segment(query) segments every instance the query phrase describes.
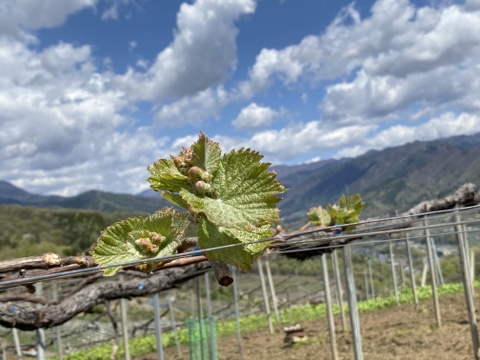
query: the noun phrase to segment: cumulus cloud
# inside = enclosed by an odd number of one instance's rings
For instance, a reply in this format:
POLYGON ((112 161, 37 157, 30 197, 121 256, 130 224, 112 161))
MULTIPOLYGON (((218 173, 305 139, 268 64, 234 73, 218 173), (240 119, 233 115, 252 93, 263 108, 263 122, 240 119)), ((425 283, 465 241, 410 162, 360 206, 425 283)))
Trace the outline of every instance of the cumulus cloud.
POLYGON ((255 9, 255 2, 251 0, 227 0, 223 1, 211 0, 198 0, 192 4, 182 3, 177 18, 177 29, 175 33, 173 42, 165 49, 159 53, 154 63, 148 71, 144 80, 141 85, 145 89, 142 93, 144 97, 156 100, 170 97, 174 98, 193 95, 223 81, 236 66, 236 37, 238 32, 234 22, 242 15, 252 13, 255 9))
MULTIPOLYGON (((320 35, 307 35, 300 42, 281 49, 264 49, 259 52, 248 73, 231 79, 237 65, 238 19, 255 11, 255 0, 199 0, 182 4, 178 12, 176 28, 171 43, 153 59, 146 60, 140 57, 124 74, 115 73, 112 65, 101 71, 97 65, 107 59, 96 59, 93 45, 60 43, 45 48, 31 46, 37 39, 34 30, 59 26, 72 14, 85 9, 106 8, 97 15, 106 19, 119 19, 119 6, 130 0, 53 0, 46 3, 23 0, 6 0, 0 3, 0 145, 0 177, 34 192, 58 192, 68 196, 95 187, 106 190, 136 192, 145 186, 145 165, 191 144, 199 136, 195 133, 176 139, 158 136, 158 128, 190 126, 198 127, 210 120, 222 121, 222 109, 234 103, 249 103, 230 124, 234 129, 253 133, 251 137, 229 134, 224 130, 208 135, 220 143, 225 151, 241 147, 253 148, 265 154, 267 160, 277 164, 308 158, 324 158, 323 151, 338 157, 359 155, 372 148, 380 149, 418 139, 427 140, 453 135, 474 133, 479 130, 480 54, 480 4, 478 0, 467 0, 464 5, 446 4, 417 7, 407 0, 377 0, 367 17, 362 18, 354 5, 347 6, 320 35), (269 91, 275 84, 298 92, 298 103, 318 103, 318 114, 280 128, 279 120, 287 110, 269 103, 269 91), (143 119, 140 129, 134 111, 137 101, 145 101, 152 106, 153 119, 143 119)), ((137 42, 125 40, 132 50, 137 42)))
POLYGON ((69 15, 86 8, 93 8, 98 0, 57 0, 41 1, 19 0, 3 0, 0 4, 0 35, 8 36, 18 38, 29 38, 31 41, 34 37, 24 31, 43 28, 50 28, 58 26, 64 23, 69 15))
POLYGON ((277 80, 286 85, 311 79, 315 81, 346 79, 329 85, 319 107, 323 120, 339 122, 380 121, 390 118, 397 119, 398 113, 416 104, 433 107, 451 103, 461 109, 472 108, 478 109, 478 102, 470 94, 478 92, 478 82, 471 80, 478 78, 479 67, 476 61, 480 55, 480 12, 468 11, 476 9, 476 0, 469 1, 465 6, 455 5, 417 8, 407 0, 378 0, 371 9, 371 16, 362 20, 352 4, 346 8, 320 36, 306 36, 299 44, 289 46, 283 49, 263 49, 257 57, 247 81, 239 85, 239 92, 245 97, 251 97, 270 86, 277 80), (346 24, 348 19, 354 24, 346 24))
POLYGON ((266 156, 267 160, 277 164, 285 163, 301 156, 309 154, 314 155, 323 151, 338 150, 343 147, 361 143, 366 136, 374 129, 374 126, 368 125, 356 125, 348 127, 338 127, 338 128, 327 126, 320 121, 312 121, 305 123, 295 123, 279 130, 268 130, 254 134, 247 142, 247 146, 256 149, 266 156))
POLYGON ((457 115, 451 112, 447 112, 438 117, 433 118, 420 125, 416 124, 399 125, 395 125, 378 132, 373 136, 367 137, 362 141, 354 146, 347 146, 343 149, 337 152, 336 157, 353 157, 361 155, 371 149, 381 150, 390 147, 399 146, 417 140, 426 141, 458 135, 471 135, 477 133, 480 128, 480 116, 476 114, 472 114, 462 113, 457 115))
POLYGON ((237 130, 252 131, 265 127, 271 124, 280 114, 279 112, 272 109, 268 107, 260 106, 255 103, 251 103, 251 104, 241 110, 237 118, 233 120, 232 124, 237 130))
POLYGON ((153 155, 163 143, 158 141, 145 129, 135 129, 130 126, 132 120, 126 110, 129 104, 124 92, 111 86, 112 74, 98 72, 94 65, 91 48, 86 45, 76 47, 70 44, 60 43, 38 52, 29 48, 27 44, 10 38, 0 38, 0 142, 2 149, 0 153, 0 177, 34 192, 46 193, 63 188, 62 194, 71 195, 91 188, 94 184, 103 189, 117 190, 121 189, 134 191, 145 178, 146 174, 140 177, 126 179, 124 183, 120 185, 119 174, 130 171, 140 159, 153 161, 153 155))
MULTIPOLYGON (((146 69, 145 73, 130 69, 124 74, 115 74, 112 69, 102 72, 98 70, 91 46, 60 43, 41 50, 29 47, 28 42, 37 41, 31 30, 62 25, 70 14, 97 5, 97 0, 71 0, 51 1, 48 5, 19 0, 3 2, 0 6, 0 20, 8 20, 0 25, 0 142, 2 146, 0 177, 34 192, 44 193, 55 192, 70 196, 93 186, 107 190, 136 192, 145 182, 145 164, 151 163, 159 156, 168 156, 168 137, 157 138, 149 127, 136 129, 134 114, 130 112, 137 100, 165 101, 169 96, 182 98, 179 103, 174 102, 158 108, 156 116, 160 124, 169 124, 173 120, 178 124, 196 123, 199 117, 217 113, 225 104, 227 94, 221 86, 213 88, 213 84, 221 82, 236 66, 236 51, 235 38, 238 31, 233 23, 243 14, 253 13, 255 6, 254 0, 231 0, 219 2, 214 0, 201 0, 181 6, 177 19, 177 29, 172 43, 160 53, 152 65, 143 60, 138 66, 146 69), (185 109, 183 103, 198 104, 195 109, 185 109)), ((119 1, 111 1, 108 9, 100 15, 104 18, 118 18, 119 1)))
POLYGON ((223 108, 230 100, 230 96, 221 85, 215 88, 211 87, 199 92, 194 95, 185 97, 179 100, 163 106, 156 112, 155 116, 158 125, 168 127, 178 127, 190 124, 199 126, 206 118, 217 118, 223 108))

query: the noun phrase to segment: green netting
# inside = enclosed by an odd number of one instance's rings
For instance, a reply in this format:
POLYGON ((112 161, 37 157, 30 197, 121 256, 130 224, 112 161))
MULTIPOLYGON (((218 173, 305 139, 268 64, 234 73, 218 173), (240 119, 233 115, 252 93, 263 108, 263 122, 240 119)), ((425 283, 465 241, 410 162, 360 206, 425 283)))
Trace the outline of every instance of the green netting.
POLYGON ((218 359, 216 327, 214 318, 206 318, 201 320, 197 319, 187 319, 188 341, 190 360, 214 360, 218 359))

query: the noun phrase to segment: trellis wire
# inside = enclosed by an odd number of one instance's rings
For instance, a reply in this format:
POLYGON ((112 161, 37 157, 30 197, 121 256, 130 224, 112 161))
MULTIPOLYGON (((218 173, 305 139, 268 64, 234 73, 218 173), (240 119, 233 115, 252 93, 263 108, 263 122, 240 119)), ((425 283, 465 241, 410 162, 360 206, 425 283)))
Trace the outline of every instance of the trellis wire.
MULTIPOLYGON (((99 266, 88 268, 71 270, 59 273, 45 274, 10 280, 0 281, 0 289, 16 285, 20 285, 45 280, 86 274, 117 267, 129 267, 156 262, 166 262, 183 258, 201 255, 206 252, 216 251, 220 250, 272 241, 279 240, 279 235, 273 237, 237 244, 231 244, 165 256, 157 258, 136 260, 123 263, 99 266)), ((329 240, 342 240, 355 239, 362 237, 399 233, 406 230, 403 228, 398 229, 393 229, 363 232, 359 231, 349 234, 341 234, 315 239, 306 240, 302 239, 294 239, 286 241, 282 244, 272 244, 270 248, 276 248, 284 246, 298 245, 329 240)), ((406 215, 381 219, 375 219, 363 221, 351 224, 357 226, 397 220, 410 219, 422 217, 433 215, 428 219, 435 220, 450 215, 455 210, 449 209, 410 215, 406 215)), ((326 231, 338 229, 335 225, 330 227, 320 228, 295 232, 285 235, 286 238, 319 233, 325 234, 326 231)), ((470 207, 457 209, 463 212, 480 208, 480 204, 470 207)), ((480 219, 477 220, 463 221, 460 223, 464 225, 479 223, 480 219)), ((342 247, 346 244, 334 245, 325 244, 324 248, 342 247)), ((446 224, 429 225, 430 228, 443 227, 449 226, 446 224)), ((409 231, 419 230, 423 227, 411 227, 409 231)), ((454 222, 449 225, 454 225, 454 222)))
MULTIPOLYGON (((449 228, 455 226, 455 231, 451 231, 443 232, 442 235, 456 234, 460 239, 464 232, 463 227, 467 225, 472 225, 480 222, 478 219, 465 221, 465 220, 456 219, 457 221, 438 224, 430 224, 421 226, 411 227, 406 230, 405 228, 399 229, 364 232, 346 236, 342 234, 332 237, 325 238, 306 241, 305 240, 297 241, 294 239, 286 242, 286 245, 293 245, 309 243, 310 244, 327 240, 338 239, 356 238, 370 236, 376 236, 399 233, 400 234, 404 233, 406 235, 393 239, 379 239, 355 241, 346 246, 349 248, 362 245, 376 243, 384 243, 388 241, 398 241, 419 238, 430 238, 431 234, 429 234, 430 229, 441 228, 449 228), (423 235, 413 236, 409 237, 409 233, 414 231, 425 230, 427 234, 423 235)), ((345 244, 321 244, 315 249, 326 249, 333 250, 340 247, 345 247, 345 244)), ((428 221, 442 219, 446 216, 432 216, 428 221)), ((38 279, 33 276, 24 280, 30 283, 38 279)), ((306 251, 310 251, 314 248, 300 249, 291 250, 297 252, 306 251)), ((471 280, 467 276, 463 276, 467 284, 471 284, 471 280)), ((480 231, 479 229, 472 229, 468 231, 472 233, 480 231)), ((431 266, 432 279, 434 279, 434 267, 431 266)), ((93 269, 87 269, 93 271, 97 271, 103 267, 98 267, 93 269)), ((452 211, 448 211, 447 217, 452 215, 452 211)), ((356 359, 360 359, 360 355, 356 355, 356 359)), ((320 233, 323 229, 315 231, 320 233)), ((468 258, 464 261, 467 265, 468 258)), ((208 249, 209 252, 215 249, 208 249)), ((464 272, 468 275, 469 271, 464 272)), ((427 239, 427 245, 430 243, 427 239)), ((160 259, 154 259, 156 262, 160 259)), ((204 273, 203 270, 198 273, 204 273)), ((478 334, 477 336, 477 345, 478 343, 478 334)), ((280 243, 276 248, 281 246, 280 243)), ((463 254, 460 250, 459 254, 463 254)), ((360 345, 360 353, 361 351, 361 343, 360 345)), ((126 267, 126 264, 121 265, 126 267)), ((472 334, 472 339, 475 337, 472 334)), ((265 239, 262 241, 269 241, 265 239)), ((64 276, 57 276, 59 278, 64 276)))

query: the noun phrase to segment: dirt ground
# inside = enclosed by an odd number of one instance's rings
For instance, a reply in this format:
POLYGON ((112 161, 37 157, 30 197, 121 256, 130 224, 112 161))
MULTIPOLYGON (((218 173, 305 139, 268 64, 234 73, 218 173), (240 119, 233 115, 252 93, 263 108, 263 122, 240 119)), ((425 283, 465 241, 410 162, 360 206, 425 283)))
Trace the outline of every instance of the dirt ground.
MULTIPOLYGON (((448 360, 473 359, 472 342, 464 298, 461 294, 439 298, 442 326, 437 328, 433 306, 433 300, 422 301, 417 309, 412 305, 401 305, 370 312, 360 313, 363 352, 365 360, 412 359, 421 360, 425 359, 448 360)), ((277 326, 276 334, 270 335, 267 327, 259 330, 242 334, 242 343, 243 359, 255 360, 278 359, 332 359, 327 320, 324 318, 301 323, 308 337, 306 342, 287 347, 283 342, 284 334, 281 326, 277 326)), ((338 359, 353 359, 352 339, 348 330, 349 324, 347 315, 347 332, 343 333, 340 317, 336 316, 335 321, 338 359)), ((236 335, 218 338, 219 360, 240 360, 236 335)), ((184 346, 182 350, 183 357, 178 357, 176 348, 164 349, 164 359, 188 359, 188 347, 184 346)), ((135 358, 135 360, 151 360, 156 359, 155 353, 135 358)), ((475 299, 475 308, 480 309, 480 297, 475 299)))

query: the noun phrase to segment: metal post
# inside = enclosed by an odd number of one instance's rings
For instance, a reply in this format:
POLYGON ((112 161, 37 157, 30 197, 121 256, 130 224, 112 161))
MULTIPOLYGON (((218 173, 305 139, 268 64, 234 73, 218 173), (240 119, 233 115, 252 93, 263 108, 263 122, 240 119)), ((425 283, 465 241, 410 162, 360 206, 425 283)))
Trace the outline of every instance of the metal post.
POLYGON ((172 305, 175 298, 174 296, 169 294, 166 297, 168 304, 169 311, 170 315, 170 320, 172 329, 174 332, 174 336, 178 355, 181 356, 181 349, 179 341, 178 336, 177 328, 173 311, 173 305, 172 305))
POLYGON ((462 271, 462 277, 464 285, 464 291, 467 310, 468 315, 473 348, 474 356, 475 360, 479 360, 479 355, 480 347, 475 313, 475 309, 473 299, 473 295, 468 264, 468 256, 465 245, 466 243, 466 233, 463 232, 463 228, 459 221, 461 221, 460 216, 457 211, 455 218, 457 223, 455 226, 457 237, 458 248, 460 263, 462 271))
POLYGON ((328 324, 329 328, 330 342, 332 354, 332 359, 337 360, 337 353, 335 331, 335 326, 333 317, 333 313, 331 305, 331 298, 329 280, 327 264, 326 258, 326 254, 324 253, 321 255, 322 271, 324 286, 325 299, 327 310, 328 324))
MULTIPOLYGON (((55 332, 56 344, 57 350, 58 360, 63 360, 63 348, 62 341, 60 325, 55 327, 55 332)), ((56 302, 58 301, 58 288, 56 282, 52 283, 53 300, 56 302)))
POLYGON ((240 324, 239 305, 238 282, 236 276, 236 268, 232 267, 233 286, 234 298, 234 307, 236 323, 237 336, 237 340, 239 353, 239 359, 242 360, 243 358, 242 348, 241 333, 240 324))
POLYGON ((437 270, 441 286, 442 285, 444 285, 444 279, 439 260, 434 238, 433 237, 431 238, 432 244, 432 248, 434 256, 436 268, 437 270))
POLYGON ((414 298, 414 303, 417 308, 418 305, 418 298, 416 288, 416 284, 414 272, 413 262, 411 253, 409 237, 409 233, 406 233, 406 237, 405 241, 407 254, 410 273, 411 282, 412 290, 414 298))
MULTIPOLYGON (((37 344, 36 348, 37 354, 37 360, 46 360, 46 351, 45 336, 44 329, 40 328, 36 330, 37 340, 37 344)), ((44 283, 40 282, 36 284, 36 292, 38 297, 42 297, 43 293, 43 284, 44 283)))
POLYGON ((401 278, 402 281, 401 286, 402 290, 405 286, 405 276, 403 268, 404 270, 404 264, 403 260, 400 260, 399 263, 401 278))
POLYGON ((371 259, 368 259, 368 267, 370 282, 371 290, 371 294, 372 298, 375 298, 375 291, 373 279, 373 274, 371 266, 371 259))
POLYGON ((203 321, 203 309, 201 299, 200 282, 198 277, 196 277, 194 281, 195 285, 197 302, 197 315, 199 326, 200 344, 201 344, 200 348, 201 352, 201 359, 204 360, 205 358, 205 353, 203 344, 204 340, 203 321))
POLYGON ((0 340, 0 349, 2 353, 2 360, 7 360, 7 356, 5 347, 4 343, 0 340))
POLYGON ((431 276, 431 281, 435 312, 437 324, 439 328, 441 325, 441 321, 439 305, 437 290, 437 288, 433 255, 431 240, 430 230, 427 225, 427 221, 425 219, 424 223, 424 229, 426 237, 427 249, 427 253, 429 268, 431 276))
POLYGON ((211 360, 215 360, 217 358, 216 353, 216 344, 214 334, 214 323, 212 307, 211 296, 210 286, 209 279, 209 274, 207 271, 204 276, 205 276, 205 283, 207 302, 207 315, 209 320, 210 330, 210 356, 211 360))
MULTIPOLYGON (((124 298, 123 298, 121 299, 120 300, 121 318, 122 326, 122 334, 124 346, 124 356, 125 360, 129 360, 131 359, 129 349, 129 345, 128 324, 127 310, 128 308, 128 300, 124 298)), ((121 277, 121 281, 123 282, 123 277, 121 277)))
POLYGON ((426 280, 428 269, 428 259, 424 258, 424 265, 422 273, 421 285, 422 287, 426 285, 426 280))
POLYGON ((153 298, 154 315, 155 333, 157 348, 157 356, 159 360, 163 360, 164 358, 163 353, 162 334, 162 330, 160 314, 160 310, 159 297, 158 293, 156 293, 153 298))
MULTIPOLYGON (((473 260, 471 258, 467 257, 468 262, 467 263, 468 266, 470 270, 470 280, 471 291, 473 295, 475 293, 474 288, 474 277, 475 279, 474 272, 474 257, 473 260)), ((465 253, 467 254, 470 252, 470 248, 468 239, 467 235, 468 231, 467 230, 467 226, 464 224, 462 224, 462 230, 463 230, 462 234, 464 239, 465 253)))
POLYGON ((472 250, 470 250, 470 277, 472 284, 472 289, 474 285, 475 275, 475 252, 472 250))
POLYGON ((258 259, 258 265, 261 284, 264 300, 265 304, 265 308, 267 315, 267 319, 270 333, 273 334, 274 332, 273 324, 272 323, 270 307, 268 299, 268 295, 265 282, 262 263, 261 259, 258 259))
POLYGON ((265 259, 265 265, 267 273, 268 283, 269 281, 270 290, 272 297, 272 301, 276 319, 277 324, 281 324, 278 308, 278 302, 272 276, 270 267, 268 259, 265 259))
POLYGON ((360 328, 357 304, 355 282, 354 278, 352 257, 351 250, 351 245, 347 245, 343 247, 344 257, 344 265, 347 284, 347 291, 349 307, 351 327, 353 343, 354 355, 354 360, 363 360, 362 342, 360 328))
POLYGON ((17 328, 12 328, 13 337, 16 355, 17 356, 17 360, 22 360, 23 358, 19 339, 18 330, 17 328))
POLYGON ((392 242, 390 239, 389 244, 389 249, 391 268, 392 276, 393 280, 394 292, 395 300, 397 304, 399 303, 398 292, 398 288, 396 276, 394 261, 393 248, 392 242))
POLYGON ((332 259, 333 269, 336 285, 336 290, 337 300, 339 307, 341 316, 342 326, 342 331, 345 332, 346 330, 346 321, 344 308, 343 301, 343 292, 342 285, 338 263, 337 250, 332 251, 332 259))
POLYGON ((369 289, 368 279, 367 275, 367 271, 365 269, 364 272, 364 278, 365 294, 365 300, 368 300, 370 298, 369 289))

